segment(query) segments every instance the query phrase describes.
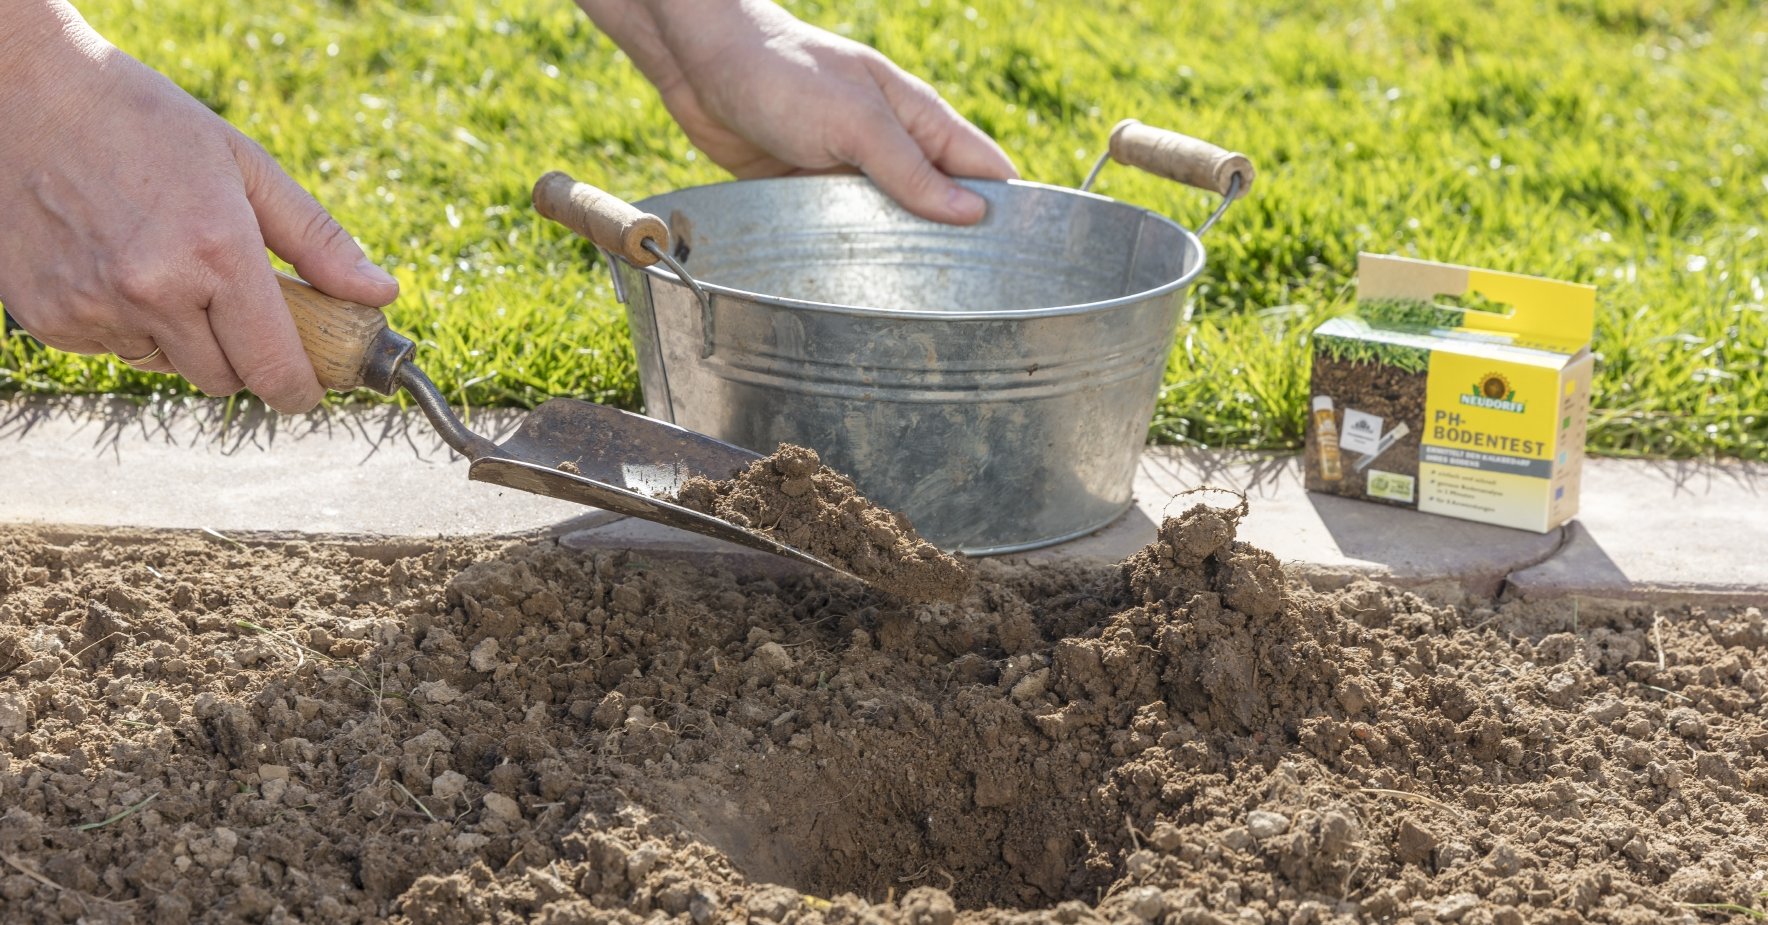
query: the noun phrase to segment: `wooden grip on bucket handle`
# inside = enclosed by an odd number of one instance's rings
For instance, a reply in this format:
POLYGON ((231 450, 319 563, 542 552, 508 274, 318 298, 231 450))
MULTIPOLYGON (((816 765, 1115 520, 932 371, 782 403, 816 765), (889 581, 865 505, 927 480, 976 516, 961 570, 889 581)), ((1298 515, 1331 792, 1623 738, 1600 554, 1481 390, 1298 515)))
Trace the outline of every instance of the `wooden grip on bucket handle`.
POLYGON ((641 267, 656 263, 659 257, 643 246, 647 239, 654 241, 658 250, 667 250, 670 244, 669 230, 660 217, 643 212, 621 199, 559 171, 551 171, 540 178, 533 189, 533 204, 541 215, 561 224, 603 248, 641 267))
POLYGON ((389 395, 399 388, 393 379, 398 367, 414 349, 411 341, 390 330, 382 310, 329 296, 300 280, 277 271, 275 275, 305 351, 321 384, 329 390, 342 392, 364 387, 389 395))
POLYGON ((1135 119, 1126 119, 1113 128, 1109 138, 1109 155, 1115 161, 1197 188, 1236 198, 1244 196, 1251 187, 1255 176, 1253 165, 1246 156, 1187 135, 1146 125, 1135 119), (1232 181, 1237 174, 1241 178, 1237 189, 1233 188, 1232 181))

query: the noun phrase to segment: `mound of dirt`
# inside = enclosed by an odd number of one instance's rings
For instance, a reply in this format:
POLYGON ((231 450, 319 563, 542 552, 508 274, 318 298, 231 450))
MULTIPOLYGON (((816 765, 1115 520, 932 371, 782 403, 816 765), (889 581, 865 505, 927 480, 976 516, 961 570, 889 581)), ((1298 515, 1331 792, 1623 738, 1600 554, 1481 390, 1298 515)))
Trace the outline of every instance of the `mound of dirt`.
POLYGON ((775 453, 755 462, 733 478, 724 480, 688 479, 673 500, 687 508, 715 516, 797 548, 845 570, 880 590, 914 601, 957 601, 970 588, 971 574, 965 565, 921 538, 904 516, 867 501, 848 477, 822 465, 816 451, 783 443, 775 453))
POLYGON ((777 922, 807 925, 1000 923, 1649 922, 1693 918, 1703 903, 1757 903, 1768 861, 1768 627, 1759 611, 1631 611, 1437 602, 1369 583, 1324 596, 1287 582, 1271 556, 1234 540, 1240 511, 1196 506, 1161 526, 1158 541, 1116 568, 1021 568, 985 560, 962 607, 897 603, 818 575, 772 580, 620 554, 578 554, 553 544, 368 550, 314 542, 236 548, 198 539, 0 531, 0 917, 9 922, 777 922))

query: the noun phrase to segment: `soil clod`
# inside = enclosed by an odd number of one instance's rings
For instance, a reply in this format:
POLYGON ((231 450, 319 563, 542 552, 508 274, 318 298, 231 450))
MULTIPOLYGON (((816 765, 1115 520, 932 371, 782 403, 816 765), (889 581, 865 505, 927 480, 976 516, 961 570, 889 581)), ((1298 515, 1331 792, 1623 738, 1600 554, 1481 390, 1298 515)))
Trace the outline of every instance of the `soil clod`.
POLYGON ((724 480, 688 479, 674 498, 677 503, 757 532, 804 551, 853 574, 876 588, 912 601, 957 601, 970 588, 971 571, 961 562, 920 537, 905 517, 865 500, 849 478, 822 465, 816 451, 783 443, 775 453, 755 462, 733 478, 724 480))

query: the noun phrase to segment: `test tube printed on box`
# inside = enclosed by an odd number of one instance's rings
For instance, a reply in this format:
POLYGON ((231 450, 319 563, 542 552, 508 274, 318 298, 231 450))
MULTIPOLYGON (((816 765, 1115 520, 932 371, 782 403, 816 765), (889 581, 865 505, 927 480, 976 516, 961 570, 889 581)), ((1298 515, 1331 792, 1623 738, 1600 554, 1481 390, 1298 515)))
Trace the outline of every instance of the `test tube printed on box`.
POLYGON ((1595 319, 1593 287, 1521 275, 1367 254, 1360 256, 1357 311, 1315 329, 1304 459, 1308 489, 1540 532, 1551 529, 1576 513, 1593 360, 1588 349, 1595 319))

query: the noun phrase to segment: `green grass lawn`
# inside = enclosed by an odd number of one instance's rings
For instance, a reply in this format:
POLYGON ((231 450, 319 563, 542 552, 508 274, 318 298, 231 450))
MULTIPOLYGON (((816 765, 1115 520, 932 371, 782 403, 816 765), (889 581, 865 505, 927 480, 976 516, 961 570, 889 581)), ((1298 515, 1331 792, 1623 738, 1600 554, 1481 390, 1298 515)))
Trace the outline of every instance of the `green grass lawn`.
MULTIPOLYGON (((1279 448, 1299 446, 1306 386, 1307 331, 1348 304, 1356 251, 1390 252, 1595 283, 1600 286, 1592 450, 1609 454, 1768 456, 1768 19, 1756 3, 1688 0, 1351 0, 923 0, 787 3, 801 17, 876 46, 941 89, 957 108, 999 139, 1029 179, 1073 186, 1083 177, 1112 123, 1129 115, 1247 152, 1262 169, 1256 190, 1209 235, 1210 266, 1193 291, 1195 318, 1175 349, 1152 435, 1174 443, 1279 448)), ((288 4, 224 0, 84 0, 82 11, 108 38, 160 69, 265 145, 401 279, 405 294, 391 310, 393 324, 421 341, 423 366, 461 403, 521 405, 564 394, 637 407, 637 383, 623 317, 590 247, 532 214, 527 193, 538 174, 558 166, 630 199, 725 177, 691 150, 640 76, 567 1, 288 4)), ((0 343, 0 389, 13 392, 163 392, 172 386, 106 359, 69 358, 15 337, 0 343)), ((1115 166, 1104 173, 1098 191, 1197 224, 1211 205, 1206 196, 1115 166)))

